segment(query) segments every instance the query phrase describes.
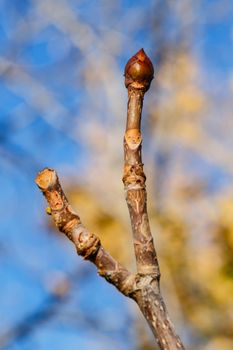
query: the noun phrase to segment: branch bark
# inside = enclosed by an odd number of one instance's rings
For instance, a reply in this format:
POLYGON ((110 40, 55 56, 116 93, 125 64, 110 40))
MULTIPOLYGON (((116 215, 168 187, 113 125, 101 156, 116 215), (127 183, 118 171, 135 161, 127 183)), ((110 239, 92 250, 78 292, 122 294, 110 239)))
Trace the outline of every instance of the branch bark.
POLYGON ((185 349, 170 320, 160 292, 160 271, 149 223, 147 208, 146 178, 144 173, 141 152, 142 143, 141 130, 141 117, 144 93, 149 89, 154 72, 153 65, 142 48, 138 53, 129 60, 125 68, 125 84, 128 91, 128 108, 126 129, 124 139, 124 172, 123 179, 131 222, 137 268, 137 274, 132 274, 115 260, 102 246, 99 238, 84 227, 79 217, 71 208, 63 191, 55 170, 47 168, 37 174, 36 183, 48 201, 49 207, 47 212, 52 215, 54 221, 59 230, 65 234, 74 244, 79 255, 95 264, 99 274, 112 284, 123 294, 135 300, 147 321, 161 350, 176 350, 185 349))
POLYGON ((119 264, 102 246, 99 238, 94 234, 88 231, 86 227, 82 223, 79 216, 75 213, 69 204, 61 186, 55 170, 48 168, 46 168, 38 173, 35 181, 38 186, 46 198, 49 205, 47 209, 47 213, 52 215, 54 221, 57 228, 69 238, 74 244, 79 255, 95 264, 98 270, 98 273, 111 283, 122 293, 128 296, 130 294, 133 284, 134 276, 128 272, 126 268, 119 264))
POLYGON ((153 78, 154 70, 151 62, 142 49, 134 56, 130 59, 125 68, 125 84, 128 90, 128 105, 126 129, 124 139, 124 171, 123 180, 130 217, 133 234, 134 246, 138 274, 153 274, 155 278, 159 278, 160 274, 157 258, 150 229, 146 203, 147 199, 146 187, 145 185, 146 177, 144 173, 141 152, 142 145, 141 126, 141 115, 142 111, 144 94, 149 89, 150 83, 153 78))
POLYGON ((125 84, 128 91, 128 105, 126 129, 124 139, 124 158, 125 162, 123 179, 132 228, 136 261, 137 265, 137 275, 139 288, 134 297, 151 328, 155 336, 157 342, 161 349, 173 350, 178 349, 184 349, 180 339, 176 334, 167 312, 166 307, 160 292, 160 271, 149 223, 147 208, 146 177, 144 173, 141 152, 142 145, 141 126, 141 117, 144 94, 149 89, 154 73, 154 69, 152 64, 142 48, 138 53, 129 60, 125 68, 125 84))

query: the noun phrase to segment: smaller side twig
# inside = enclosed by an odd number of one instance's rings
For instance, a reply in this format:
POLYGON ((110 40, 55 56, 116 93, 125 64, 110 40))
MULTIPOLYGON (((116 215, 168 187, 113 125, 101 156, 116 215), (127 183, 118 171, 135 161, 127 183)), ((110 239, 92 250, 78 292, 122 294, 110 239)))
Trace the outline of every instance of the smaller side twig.
POLYGON ((87 229, 81 222, 80 218, 73 210, 69 204, 60 184, 58 177, 54 169, 46 168, 40 172, 39 172, 35 180, 36 183, 44 195, 48 202, 49 206, 47 213, 51 214, 55 223, 59 230, 65 234, 74 244, 79 255, 95 264, 98 270, 98 273, 117 288, 122 293, 127 296, 131 294, 135 278, 134 275, 129 273, 128 270, 118 263, 103 247, 99 238, 95 235, 87 230, 87 229))

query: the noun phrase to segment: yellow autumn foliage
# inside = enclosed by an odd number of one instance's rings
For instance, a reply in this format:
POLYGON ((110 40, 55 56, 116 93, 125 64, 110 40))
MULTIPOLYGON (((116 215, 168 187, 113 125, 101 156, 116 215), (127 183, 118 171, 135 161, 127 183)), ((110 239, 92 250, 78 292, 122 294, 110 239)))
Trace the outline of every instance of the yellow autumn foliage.
POLYGON ((90 231, 95 233, 100 238, 102 243, 106 250, 108 250, 113 257, 119 261, 124 264, 129 264, 130 260, 130 254, 133 253, 131 248, 130 236, 124 224, 115 217, 101 207, 96 197, 92 195, 89 191, 84 188, 77 188, 69 190, 69 198, 72 205, 79 214, 84 225, 87 226, 90 231))

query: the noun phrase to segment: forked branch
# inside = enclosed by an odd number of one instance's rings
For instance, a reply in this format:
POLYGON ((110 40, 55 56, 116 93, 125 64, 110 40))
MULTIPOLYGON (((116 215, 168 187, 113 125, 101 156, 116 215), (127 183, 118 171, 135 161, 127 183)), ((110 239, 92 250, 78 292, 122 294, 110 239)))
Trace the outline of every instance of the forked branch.
POLYGON ((143 169, 141 153, 142 142, 141 131, 141 116, 144 94, 149 88, 154 72, 153 65, 142 48, 138 53, 129 60, 125 68, 125 84, 128 91, 128 108, 126 129, 124 139, 124 159, 125 159, 123 180, 125 188, 127 202, 130 214, 137 268, 137 274, 132 274, 115 260, 102 246, 99 238, 84 227, 79 217, 71 208, 63 191, 56 173, 53 169, 46 168, 39 173, 36 178, 36 183, 48 201, 49 207, 48 211, 52 216, 57 227, 62 232, 73 242, 79 255, 95 264, 99 274, 116 287, 123 294, 135 300, 147 321, 161 350, 177 350, 184 349, 180 339, 176 334, 173 326, 168 316, 166 308, 160 292, 159 282, 160 274, 156 253, 150 229, 146 202, 147 198, 145 182, 146 178, 143 169))

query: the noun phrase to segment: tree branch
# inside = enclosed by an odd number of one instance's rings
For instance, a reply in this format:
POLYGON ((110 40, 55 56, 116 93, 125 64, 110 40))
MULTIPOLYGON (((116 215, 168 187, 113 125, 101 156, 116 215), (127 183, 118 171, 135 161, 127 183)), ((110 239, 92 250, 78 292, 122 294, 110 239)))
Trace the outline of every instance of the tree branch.
POLYGON ((176 333, 170 320, 163 300, 161 295, 159 286, 160 274, 157 257, 150 229, 146 203, 147 197, 145 182, 146 178, 143 169, 141 153, 141 115, 144 95, 150 86, 154 71, 152 63, 142 49, 129 60, 125 68, 125 84, 128 90, 128 105, 127 122, 124 140, 124 156, 125 162, 123 179, 131 221, 137 267, 137 275, 132 274, 111 257, 102 246, 99 238, 85 228, 77 214, 72 210, 62 189, 56 172, 52 169, 46 168, 37 175, 36 182, 49 203, 47 213, 51 214, 56 225, 75 245, 78 254, 95 264, 99 274, 116 287, 123 294, 135 300, 147 321, 161 350, 180 350, 185 349, 176 333))
POLYGON ((146 202, 147 200, 146 187, 145 185, 146 177, 143 171, 141 152, 142 137, 141 136, 141 115, 143 103, 143 99, 145 92, 149 89, 150 83, 153 78, 154 69, 151 62, 142 49, 134 56, 130 59, 125 68, 125 84, 128 90, 128 105, 126 130, 124 138, 124 158, 125 162, 123 179, 128 207, 130 215, 133 234, 136 261, 138 273, 143 274, 152 274, 159 279, 160 272, 149 224, 146 202))
POLYGON ((142 142, 141 131, 141 116, 144 94, 149 88, 153 78, 154 70, 152 63, 142 48, 138 53, 129 60, 125 68, 125 85, 128 90, 128 105, 126 129, 124 139, 124 159, 125 159, 123 180, 126 194, 126 199, 131 220, 138 276, 138 285, 134 297, 150 326, 161 349, 167 350, 184 349, 180 339, 176 334, 173 326, 168 316, 166 308, 160 292, 159 279, 160 281, 160 271, 152 236, 150 229, 147 211, 147 196, 145 183, 146 177, 143 171, 143 166, 141 154, 141 146, 142 142))
POLYGON ((98 270, 98 273, 111 283, 122 293, 128 296, 131 292, 134 279, 134 275, 130 274, 127 270, 111 257, 111 256, 102 246, 99 238, 84 227, 78 215, 73 210, 69 204, 60 184, 57 174, 53 169, 46 168, 38 173, 35 181, 38 186, 48 201, 49 207, 47 209, 47 213, 51 214, 55 223, 59 230, 65 234, 74 244, 79 255, 95 264, 98 270))

